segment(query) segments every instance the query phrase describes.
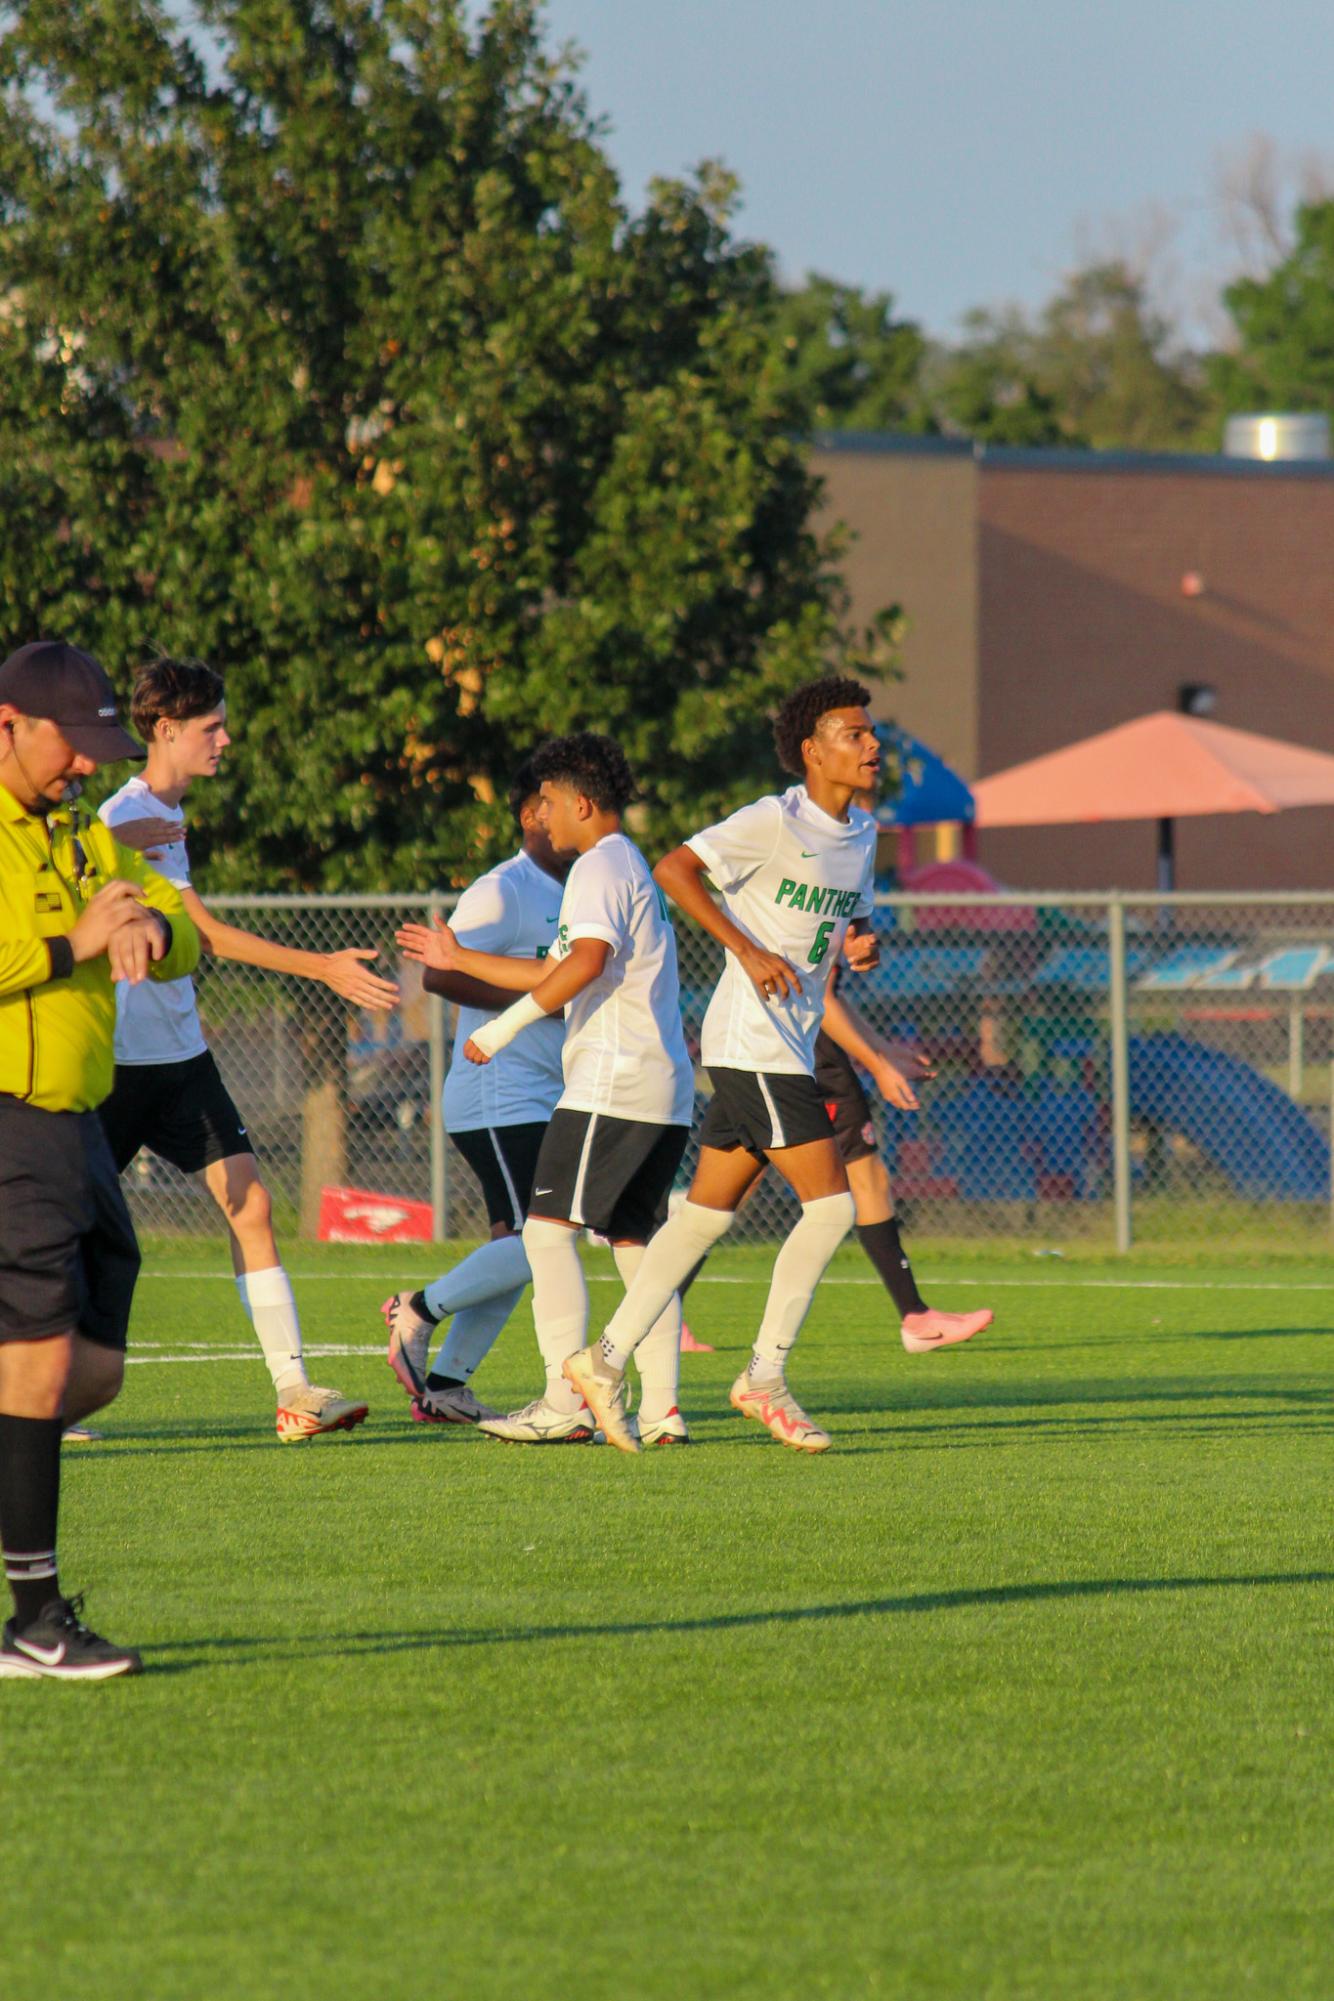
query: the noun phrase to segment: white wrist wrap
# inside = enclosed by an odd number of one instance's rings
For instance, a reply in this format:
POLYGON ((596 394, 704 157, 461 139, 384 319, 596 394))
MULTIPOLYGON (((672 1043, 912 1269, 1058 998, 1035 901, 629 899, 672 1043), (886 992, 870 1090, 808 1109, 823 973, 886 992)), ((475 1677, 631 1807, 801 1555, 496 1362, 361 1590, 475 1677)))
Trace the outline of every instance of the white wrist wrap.
POLYGON ((474 1031, 471 1040, 486 1056, 493 1056, 512 1041, 524 1028, 535 1022, 546 1019, 546 1014, 530 993, 525 993, 511 1006, 474 1031))

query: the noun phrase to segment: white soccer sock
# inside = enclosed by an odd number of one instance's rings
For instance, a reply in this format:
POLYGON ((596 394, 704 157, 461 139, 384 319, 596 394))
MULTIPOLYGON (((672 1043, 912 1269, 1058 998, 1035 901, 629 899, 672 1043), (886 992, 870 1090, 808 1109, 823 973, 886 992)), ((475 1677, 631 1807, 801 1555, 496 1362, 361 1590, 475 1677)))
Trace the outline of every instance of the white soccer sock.
POLYGON ((237 1275, 236 1282, 242 1305, 260 1343, 276 1393, 280 1396, 308 1384, 302 1353, 302 1335, 294 1296, 286 1270, 281 1266, 237 1275))
POLYGON ((467 1381, 489 1352, 513 1310, 523 1295, 524 1286, 496 1294, 474 1306, 462 1308, 453 1319, 447 1339, 442 1345, 433 1367, 433 1373, 467 1381))
POLYGON ((763 1381, 783 1374, 786 1360, 810 1308, 816 1285, 856 1217, 853 1196, 847 1192, 803 1203, 800 1218, 784 1242, 775 1261, 765 1312, 754 1345, 749 1371, 752 1380, 763 1381))
POLYGON ((581 1406, 582 1396, 562 1377, 561 1364, 585 1343, 588 1315, 588 1295, 578 1249, 578 1231, 547 1220, 529 1217, 524 1226, 523 1245, 532 1274, 534 1322, 547 1378, 546 1399, 558 1411, 573 1412, 581 1406))
MULTIPOLYGON (((641 1383, 640 1417, 642 1422, 651 1423, 661 1419, 678 1406, 680 1365, 681 1307, 678 1294, 673 1293, 666 1308, 635 1350, 635 1360, 641 1383)), ((646 1256, 646 1247, 638 1245, 613 1245, 613 1253, 618 1272, 627 1291, 646 1256)))
POLYGON ((508 1235, 481 1245, 451 1270, 424 1288, 424 1296, 428 1311, 437 1321, 529 1283, 531 1273, 520 1235, 508 1235))
POLYGON ((659 1320, 684 1276, 717 1243, 730 1227, 734 1212, 709 1209, 686 1200, 652 1238, 627 1294, 602 1335, 603 1354, 615 1367, 623 1369, 630 1355, 659 1320))

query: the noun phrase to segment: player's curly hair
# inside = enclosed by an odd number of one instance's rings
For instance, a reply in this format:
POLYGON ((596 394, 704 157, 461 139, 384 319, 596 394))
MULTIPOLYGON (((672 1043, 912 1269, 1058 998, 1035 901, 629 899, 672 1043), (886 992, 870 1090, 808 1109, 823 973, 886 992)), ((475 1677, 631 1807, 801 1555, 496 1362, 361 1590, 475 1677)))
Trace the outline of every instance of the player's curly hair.
POLYGON ((525 757, 512 773, 507 796, 509 809, 516 827, 521 827, 521 810, 525 803, 539 791, 540 780, 535 768, 535 752, 525 757))
POLYGON ((184 721, 207 714, 219 706, 224 694, 224 683, 221 675, 201 661, 161 656, 136 670, 131 699, 131 717, 136 730, 145 743, 151 743, 155 727, 162 720, 184 721))
POLYGON ((545 781, 566 785, 588 798, 600 811, 622 813, 634 795, 635 785, 628 763, 619 745, 608 736, 586 731, 555 738, 540 746, 530 759, 538 783, 545 781))
POLYGON ((778 759, 783 769, 799 777, 804 771, 802 744, 817 733, 820 719, 832 709, 866 706, 871 698, 869 689, 853 679, 827 676, 800 686, 787 696, 774 719, 773 732, 778 759))

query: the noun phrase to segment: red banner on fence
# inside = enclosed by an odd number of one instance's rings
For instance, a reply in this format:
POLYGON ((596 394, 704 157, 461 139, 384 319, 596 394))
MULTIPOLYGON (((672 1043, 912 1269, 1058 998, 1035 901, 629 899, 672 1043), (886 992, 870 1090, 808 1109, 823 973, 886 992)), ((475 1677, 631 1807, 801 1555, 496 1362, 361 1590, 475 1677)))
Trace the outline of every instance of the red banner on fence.
POLYGON ((318 1240, 330 1242, 371 1242, 396 1243, 433 1240, 431 1203, 352 1188, 327 1186, 322 1189, 318 1228, 318 1240))

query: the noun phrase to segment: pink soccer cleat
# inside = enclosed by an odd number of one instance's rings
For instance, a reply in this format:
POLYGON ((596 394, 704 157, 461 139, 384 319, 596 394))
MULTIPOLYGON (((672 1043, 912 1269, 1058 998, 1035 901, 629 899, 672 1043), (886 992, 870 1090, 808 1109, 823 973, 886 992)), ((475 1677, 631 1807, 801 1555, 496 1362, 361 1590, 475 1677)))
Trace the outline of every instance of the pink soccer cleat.
POLYGON ((905 1316, 901 1328, 903 1347, 910 1353, 923 1353, 967 1341, 990 1325, 994 1317, 992 1310, 982 1309, 972 1313, 951 1313, 933 1309, 905 1316))

